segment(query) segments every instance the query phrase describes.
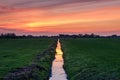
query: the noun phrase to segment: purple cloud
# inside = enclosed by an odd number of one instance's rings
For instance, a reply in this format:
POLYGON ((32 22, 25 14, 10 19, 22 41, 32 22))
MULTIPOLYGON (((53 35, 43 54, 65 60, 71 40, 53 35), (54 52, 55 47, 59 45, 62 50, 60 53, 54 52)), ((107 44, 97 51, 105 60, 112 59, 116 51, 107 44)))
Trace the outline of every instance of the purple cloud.
POLYGON ((0 3, 1 3, 5 4, 9 6, 20 7, 38 7, 45 8, 58 6, 67 4, 76 3, 89 2, 97 1, 95 2, 104 1, 109 1, 107 0, 11 0, 13 1, 9 0, 1 0, 0 3))

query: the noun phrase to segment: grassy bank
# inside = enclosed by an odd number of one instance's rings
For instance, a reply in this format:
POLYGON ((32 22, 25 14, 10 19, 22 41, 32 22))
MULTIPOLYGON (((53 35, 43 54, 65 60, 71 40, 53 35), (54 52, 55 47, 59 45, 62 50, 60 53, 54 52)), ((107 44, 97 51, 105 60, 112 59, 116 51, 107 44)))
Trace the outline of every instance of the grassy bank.
MULTIPOLYGON (((50 46, 50 45, 53 41, 53 39, 41 38, 37 38, 31 39, 33 38, 29 38, 27 39, 0 39, 0 77, 2 77, 8 73, 8 72, 16 70, 16 68, 20 68, 31 64, 33 61, 33 60, 36 56, 37 55, 41 53, 50 46)), ((45 57, 41 60, 40 61, 42 62, 38 65, 41 65, 48 70, 47 68, 49 68, 51 63, 50 61, 45 61, 44 62, 45 58, 47 57, 47 59, 45 60, 50 59, 48 57, 51 57, 47 55, 47 56, 45 57)), ((45 78, 45 72, 41 72, 38 74, 41 74, 41 80, 45 78)))
POLYGON ((70 80, 120 80, 120 39, 110 38, 112 39, 102 38, 97 39, 93 38, 93 39, 91 38, 87 39, 87 38, 82 39, 78 38, 80 39, 61 39, 62 46, 64 53, 65 64, 64 66, 70 80))

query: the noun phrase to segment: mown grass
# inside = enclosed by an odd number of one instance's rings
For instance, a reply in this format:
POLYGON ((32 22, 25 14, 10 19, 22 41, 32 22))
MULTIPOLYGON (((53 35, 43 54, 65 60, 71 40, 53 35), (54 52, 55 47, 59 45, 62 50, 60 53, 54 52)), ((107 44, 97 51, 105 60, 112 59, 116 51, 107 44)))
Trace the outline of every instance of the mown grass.
POLYGON ((120 39, 116 38, 84 38, 72 39, 68 38, 70 39, 61 39, 63 49, 64 53, 65 64, 64 67, 68 75, 69 80, 120 80, 120 39))
MULTIPOLYGON (((41 53, 42 52, 46 49, 47 49, 49 45, 53 42, 53 39, 41 38, 27 38, 25 39, 0 39, 0 78, 7 74, 8 72, 17 69, 15 68, 20 68, 28 65, 31 64, 32 60, 34 59, 36 55, 41 53)), ((41 64, 44 66, 48 66, 51 64, 49 64, 43 63, 45 64, 41 64)), ((45 76, 44 74, 43 76, 45 76)))

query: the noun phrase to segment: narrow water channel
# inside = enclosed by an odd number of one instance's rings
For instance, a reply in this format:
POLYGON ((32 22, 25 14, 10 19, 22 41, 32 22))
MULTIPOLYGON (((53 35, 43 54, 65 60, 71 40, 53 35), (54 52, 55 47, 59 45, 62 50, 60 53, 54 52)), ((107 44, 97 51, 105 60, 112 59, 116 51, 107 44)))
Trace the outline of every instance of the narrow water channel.
POLYGON ((52 64, 52 74, 49 80, 67 80, 67 76, 63 68, 64 61, 62 56, 63 54, 62 50, 61 49, 61 45, 58 39, 56 51, 55 59, 52 64))

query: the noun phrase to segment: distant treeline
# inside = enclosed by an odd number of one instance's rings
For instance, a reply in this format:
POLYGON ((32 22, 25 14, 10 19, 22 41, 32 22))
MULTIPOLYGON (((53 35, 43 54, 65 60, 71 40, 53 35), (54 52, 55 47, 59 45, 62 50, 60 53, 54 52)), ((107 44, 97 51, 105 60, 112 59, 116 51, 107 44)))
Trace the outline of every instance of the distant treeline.
POLYGON ((120 38, 120 36, 116 35, 116 34, 108 36, 105 36, 97 35, 93 33, 91 34, 83 34, 73 35, 61 34, 60 33, 59 37, 64 38, 120 38))
POLYGON ((74 35, 64 34, 59 34, 59 36, 46 36, 48 35, 40 36, 27 35, 23 35, 19 36, 14 33, 1 33, 0 36, 0 38, 52 38, 50 37, 55 38, 57 37, 62 38, 120 38, 120 36, 116 35, 116 34, 108 36, 104 36, 93 34, 95 33, 89 34, 77 34, 79 35, 75 34, 74 35))
POLYGON ((57 37, 55 36, 48 36, 44 35, 46 36, 42 35, 44 36, 39 36, 27 35, 17 35, 14 33, 1 33, 0 36, 0 38, 44 38, 57 37))

